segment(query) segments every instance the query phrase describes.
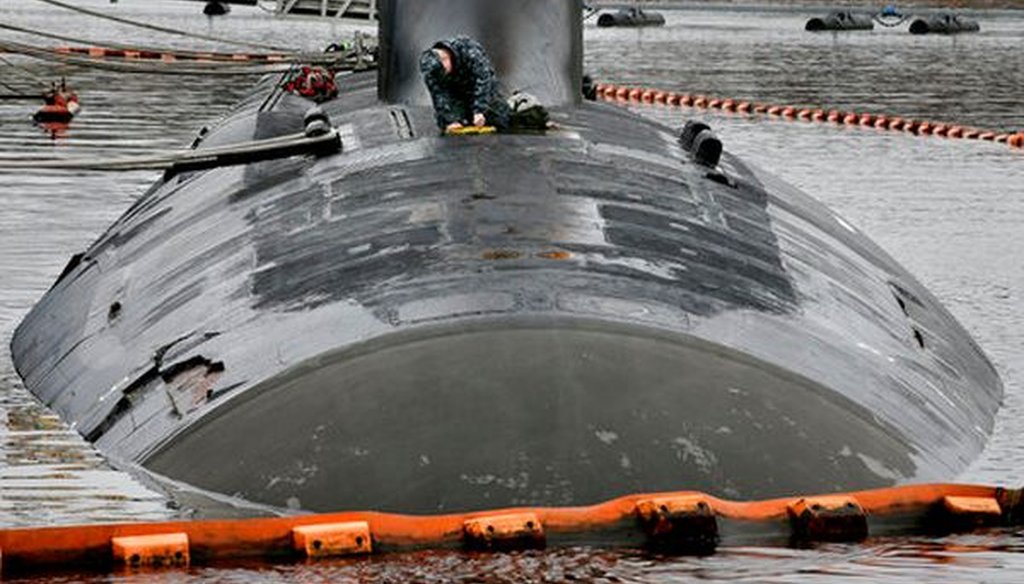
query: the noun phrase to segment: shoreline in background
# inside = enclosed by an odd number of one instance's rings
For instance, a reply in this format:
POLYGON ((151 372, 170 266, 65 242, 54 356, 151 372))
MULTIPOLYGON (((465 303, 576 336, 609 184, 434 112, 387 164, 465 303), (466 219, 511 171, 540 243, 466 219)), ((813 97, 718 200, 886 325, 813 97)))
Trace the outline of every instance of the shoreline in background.
MULTIPOLYGON (((988 10, 992 9, 1020 11, 1024 9, 1024 2, 1018 0, 840 0, 830 3, 825 0, 642 0, 636 4, 646 8, 651 7, 677 9, 722 7, 723 8, 754 9, 758 8, 787 10, 808 9, 823 11, 845 8, 861 9, 872 8, 879 10, 888 5, 893 5, 899 9, 956 10, 988 10)), ((632 5, 632 3, 612 0, 588 0, 588 4, 603 8, 632 5)))

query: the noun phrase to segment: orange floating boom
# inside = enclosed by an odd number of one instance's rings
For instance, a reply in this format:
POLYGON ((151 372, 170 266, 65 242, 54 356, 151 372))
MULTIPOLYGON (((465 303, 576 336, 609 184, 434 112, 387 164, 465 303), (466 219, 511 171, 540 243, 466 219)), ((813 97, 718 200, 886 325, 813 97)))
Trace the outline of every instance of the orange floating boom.
POLYGON ((56 53, 71 55, 84 55, 96 59, 121 59, 166 61, 171 59, 178 60, 213 61, 262 61, 275 63, 287 60, 291 57, 283 53, 226 53, 187 51, 128 49, 88 46, 59 46, 54 49, 56 53))
POLYGON ((9 529, 0 531, 0 548, 4 573, 72 567, 106 569, 119 564, 158 566, 207 563, 234 558, 284 558, 360 554, 428 547, 457 547, 499 549, 592 541, 632 544, 681 544, 684 548, 698 540, 704 549, 718 544, 718 522, 729 523, 730 538, 747 531, 763 539, 780 536, 801 540, 858 541, 870 534, 905 533, 908 527, 947 532, 997 525, 1017 525, 1024 522, 1024 497, 1021 490, 975 485, 927 484, 809 497, 793 497, 747 502, 730 501, 695 492, 680 492, 631 495, 587 507, 506 509, 434 516, 414 516, 369 512, 351 512, 264 519, 190 521, 9 529))
POLYGON ((730 99, 722 99, 701 95, 690 97, 687 93, 675 98, 676 94, 649 88, 642 89, 610 84, 598 84, 598 95, 609 101, 624 101, 672 107, 678 106, 702 109, 718 109, 732 113, 766 115, 786 120, 825 122, 894 131, 905 131, 921 136, 932 136, 959 139, 1004 142, 1015 148, 1024 148, 1024 132, 1013 134, 1002 134, 992 131, 930 121, 919 121, 868 113, 859 113, 830 110, 826 114, 823 110, 781 105, 756 104, 730 99), (667 99, 661 96, 674 96, 667 99))

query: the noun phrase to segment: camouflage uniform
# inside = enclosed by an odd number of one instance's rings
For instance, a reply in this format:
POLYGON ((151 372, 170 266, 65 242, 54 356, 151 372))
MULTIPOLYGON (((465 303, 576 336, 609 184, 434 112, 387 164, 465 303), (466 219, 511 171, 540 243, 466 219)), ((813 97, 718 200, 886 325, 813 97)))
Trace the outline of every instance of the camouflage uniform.
POLYGON ((453 71, 448 75, 440 66, 440 62, 433 50, 424 51, 419 64, 434 105, 437 124, 442 130, 456 122, 472 126, 474 114, 483 112, 489 125, 502 129, 508 128, 510 115, 509 106, 499 92, 497 79, 493 67, 482 46, 476 40, 461 36, 437 42, 433 47, 447 49, 452 55, 453 71))

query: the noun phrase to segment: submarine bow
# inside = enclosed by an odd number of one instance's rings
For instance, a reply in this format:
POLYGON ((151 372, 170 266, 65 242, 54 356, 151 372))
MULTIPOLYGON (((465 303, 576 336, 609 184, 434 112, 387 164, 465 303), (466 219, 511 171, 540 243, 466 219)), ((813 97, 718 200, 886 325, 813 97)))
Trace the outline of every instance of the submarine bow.
MULTIPOLYGON (((12 346, 16 367, 30 390, 108 455, 198 487, 272 505, 321 510, 365 508, 409 512, 591 503, 627 493, 696 489, 732 497, 765 497, 800 491, 835 491, 951 477, 975 457, 987 440, 1003 387, 980 348, 929 292, 869 239, 815 200, 727 153, 712 167, 690 159, 673 130, 616 107, 580 101, 581 2, 523 1, 494 19, 488 0, 391 0, 382 6, 381 72, 348 76, 338 98, 321 106, 341 136, 342 152, 181 173, 161 179, 88 249, 77 255, 18 328, 12 346), (507 83, 544 97, 558 128, 544 133, 441 138, 415 78, 415 56, 439 37, 471 33, 482 41, 507 83)), ((289 93, 267 100, 277 82, 271 78, 199 141, 199 150, 297 131, 311 103, 289 93)))

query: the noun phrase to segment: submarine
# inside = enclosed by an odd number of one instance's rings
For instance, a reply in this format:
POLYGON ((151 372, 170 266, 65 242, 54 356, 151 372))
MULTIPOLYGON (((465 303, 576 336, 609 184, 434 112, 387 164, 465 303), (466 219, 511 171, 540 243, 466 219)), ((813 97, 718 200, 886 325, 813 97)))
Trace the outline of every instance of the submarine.
POLYGON ((665 19, 662 14, 655 12, 651 12, 635 7, 630 7, 621 9, 615 12, 607 12, 600 15, 597 21, 597 26, 602 28, 613 27, 655 27, 665 25, 665 19))
POLYGON ((932 15, 914 19, 909 28, 909 32, 916 35, 929 34, 944 34, 948 35, 964 33, 980 32, 980 24, 975 20, 959 14, 949 13, 940 13, 932 15))
POLYGON ((226 15, 231 11, 230 4, 216 0, 210 0, 204 5, 203 13, 208 16, 215 16, 226 15))
POLYGON ((805 26, 805 30, 810 32, 833 31, 850 31, 873 30, 874 24, 872 16, 867 14, 859 13, 848 10, 843 10, 839 11, 834 11, 822 17, 814 17, 808 20, 805 26))
MULTIPOLYGON (((285 510, 372 510, 421 514, 526 506, 586 505, 630 493, 695 490, 733 498, 762 498, 809 491, 822 493, 952 478, 976 457, 989 439, 1003 384, 981 348, 928 290, 868 237, 812 197, 724 150, 706 128, 694 137, 616 106, 583 100, 581 1, 387 0, 381 2, 378 70, 340 77, 338 97, 318 106, 341 141, 337 151, 166 173, 90 246, 75 256, 18 327, 11 343, 14 363, 27 388, 116 464, 171 483, 285 510), (507 89, 526 89, 547 106, 554 126, 544 132, 440 136, 417 65, 419 52, 456 33, 481 40, 507 89)), ((301 132, 313 102, 282 90, 278 78, 270 78, 193 144, 198 152, 301 132)))

